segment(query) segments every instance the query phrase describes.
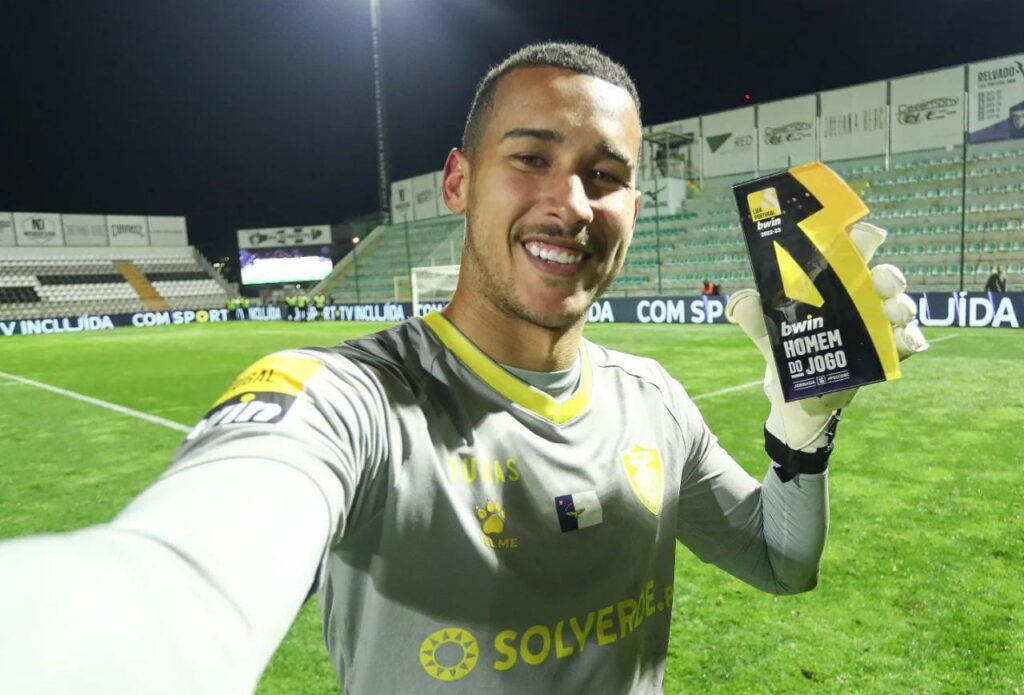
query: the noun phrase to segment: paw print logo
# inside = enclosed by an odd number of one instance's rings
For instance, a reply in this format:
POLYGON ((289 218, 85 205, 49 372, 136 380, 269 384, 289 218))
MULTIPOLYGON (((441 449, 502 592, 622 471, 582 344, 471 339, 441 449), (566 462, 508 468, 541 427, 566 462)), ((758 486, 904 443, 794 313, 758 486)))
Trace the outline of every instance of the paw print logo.
POLYGON ((490 535, 499 535, 503 533, 505 528, 504 520, 506 515, 505 511, 500 503, 488 500, 485 507, 476 507, 476 513, 479 519, 482 523, 482 529, 485 534, 490 535))

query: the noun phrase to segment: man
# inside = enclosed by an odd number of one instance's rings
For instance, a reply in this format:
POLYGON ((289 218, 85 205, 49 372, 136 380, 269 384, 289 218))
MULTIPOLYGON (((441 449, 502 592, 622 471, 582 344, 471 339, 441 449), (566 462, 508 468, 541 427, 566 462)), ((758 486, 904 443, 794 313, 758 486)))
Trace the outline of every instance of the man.
POLYGON ((621 269, 640 207, 635 178, 641 140, 639 100, 627 73, 592 47, 547 43, 522 49, 484 77, 467 119, 463 147, 449 153, 442 192, 451 212, 466 214, 466 239, 458 287, 447 309, 331 350, 297 350, 271 355, 244 372, 186 439, 170 471, 106 527, 0 545, 0 591, 7 637, 0 644, 0 690, 102 692, 249 692, 310 590, 317 590, 331 659, 347 695, 370 693, 661 693, 669 635, 676 539, 705 560, 768 592, 795 593, 814 588, 828 521, 826 466, 835 417, 796 406, 768 422, 779 463, 759 485, 721 449, 683 388, 654 362, 604 349, 582 339, 585 312, 621 269))
POLYGON ((288 309, 288 313, 287 320, 294 321, 298 320, 297 296, 288 293, 285 297, 285 302, 288 309))
POLYGON ((315 319, 315 309, 311 311, 310 308, 310 301, 308 296, 304 294, 300 294, 296 296, 297 308, 297 312, 298 320, 303 321, 309 321, 315 319))
POLYGON ((245 304, 248 300, 237 296, 229 299, 228 309, 232 310, 237 320, 244 320, 246 317, 245 304))
POLYGON ((702 282, 702 295, 709 296, 716 296, 720 295, 719 284, 708 279, 704 279, 702 282))
POLYGON ((987 279, 984 287, 984 291, 989 292, 1006 292, 1006 276, 1003 268, 1001 265, 997 265, 995 270, 987 279))

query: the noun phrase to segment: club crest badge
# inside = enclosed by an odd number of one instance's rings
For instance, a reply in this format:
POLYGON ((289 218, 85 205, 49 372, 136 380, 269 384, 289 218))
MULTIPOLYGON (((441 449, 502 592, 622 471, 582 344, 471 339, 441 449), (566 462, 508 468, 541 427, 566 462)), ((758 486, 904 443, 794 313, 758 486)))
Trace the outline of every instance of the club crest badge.
POLYGON ((620 459, 624 466, 627 477, 634 492, 643 505, 655 515, 659 515, 661 510, 664 490, 664 480, 663 469, 660 453, 656 447, 647 448, 635 443, 631 448, 620 452, 620 459))

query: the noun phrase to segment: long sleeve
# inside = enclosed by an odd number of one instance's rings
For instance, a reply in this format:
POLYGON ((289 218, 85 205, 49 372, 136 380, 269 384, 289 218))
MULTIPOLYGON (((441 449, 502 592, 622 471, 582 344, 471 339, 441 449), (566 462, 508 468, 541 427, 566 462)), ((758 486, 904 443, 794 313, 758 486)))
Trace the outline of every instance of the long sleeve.
POLYGON ((712 563, 753 586, 770 593, 789 594, 812 590, 816 585, 820 560, 826 540, 829 518, 827 473, 799 476, 784 484, 770 468, 760 484, 744 470, 718 443, 692 402, 687 399, 679 406, 686 411, 692 437, 690 458, 687 462, 679 494, 678 538, 703 561, 712 563))
POLYGON ((170 470, 109 523, 72 533, 31 537, 0 543, 0 692, 66 693, 250 693, 312 587, 329 546, 375 507, 387 485, 386 411, 371 378, 346 360, 323 362, 308 354, 290 353, 268 357, 247 370, 189 435, 170 470))
POLYGON ((228 459, 182 472, 161 481, 143 493, 111 523, 68 534, 29 537, 0 544, 0 691, 43 693, 233 693, 252 692, 261 673, 305 599, 329 535, 330 519, 324 496, 308 477, 288 465, 257 459, 228 459))

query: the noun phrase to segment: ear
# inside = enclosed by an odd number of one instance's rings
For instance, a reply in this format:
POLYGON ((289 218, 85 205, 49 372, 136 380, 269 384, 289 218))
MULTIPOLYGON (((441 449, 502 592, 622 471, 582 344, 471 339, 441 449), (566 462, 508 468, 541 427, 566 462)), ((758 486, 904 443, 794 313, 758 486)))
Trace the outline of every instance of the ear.
POLYGON ((469 161, 465 154, 457 148, 453 148, 449 153, 444 166, 442 192, 446 207, 454 214, 461 214, 465 212, 467 206, 468 190, 470 168, 469 161))

